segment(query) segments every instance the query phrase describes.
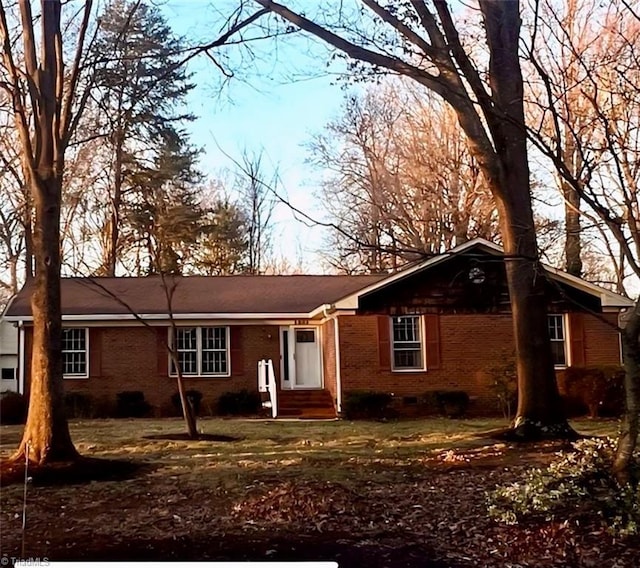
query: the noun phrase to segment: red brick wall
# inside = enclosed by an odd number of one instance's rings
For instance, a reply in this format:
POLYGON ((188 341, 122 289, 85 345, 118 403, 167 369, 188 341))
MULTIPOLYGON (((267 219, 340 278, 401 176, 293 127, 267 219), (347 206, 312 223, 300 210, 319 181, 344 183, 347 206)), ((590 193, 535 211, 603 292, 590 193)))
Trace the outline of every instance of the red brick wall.
MULTIPOLYGON (((585 316, 584 321, 585 347, 585 366, 592 366, 611 365, 616 366, 621 365, 621 356, 619 335, 612 330, 611 326, 597 318, 592 316, 585 316)), ((617 313, 606 313, 601 315, 613 325, 617 324, 617 313)))
MULTIPOLYGON (((512 323, 510 315, 467 314, 463 315, 443 315, 439 317, 440 357, 439 369, 429 368, 428 360, 426 372, 393 372, 381 368, 378 343, 378 316, 339 316, 340 334, 341 376, 343 392, 354 390, 369 390, 390 392, 400 398, 406 396, 419 396, 428 391, 439 390, 462 390, 467 392, 472 400, 472 411, 478 413, 498 413, 496 399, 489 386, 489 369, 514 357, 512 323)), ((592 316, 584 315, 586 361, 588 365, 619 364, 619 353, 617 333, 592 316)))
POLYGON ((328 390, 331 394, 336 405, 337 397, 336 364, 335 337, 335 323, 332 318, 322 325, 322 343, 323 365, 324 388, 328 390))
MULTIPOLYGON (((164 414, 172 412, 171 396, 177 391, 176 379, 159 373, 158 340, 156 329, 137 327, 106 327, 92 333, 90 344, 91 371, 88 379, 64 379, 65 392, 79 392, 90 395, 100 404, 114 405, 117 392, 141 390, 156 412, 164 414), (95 361, 96 350, 100 352, 99 361, 95 361)), ((261 358, 272 359, 277 380, 280 380, 278 327, 264 325, 246 326, 239 326, 239 345, 243 362, 241 375, 235 372, 232 365, 232 377, 185 378, 185 388, 202 391, 204 411, 215 411, 217 399, 223 392, 245 390, 257 391, 257 363, 261 358)), ((30 358, 30 348, 27 353, 27 362, 30 358)), ((27 363, 27 377, 30 368, 27 363)), ((28 337, 32 330, 27 330, 28 337)), ((27 345, 31 344, 30 336, 27 345)))

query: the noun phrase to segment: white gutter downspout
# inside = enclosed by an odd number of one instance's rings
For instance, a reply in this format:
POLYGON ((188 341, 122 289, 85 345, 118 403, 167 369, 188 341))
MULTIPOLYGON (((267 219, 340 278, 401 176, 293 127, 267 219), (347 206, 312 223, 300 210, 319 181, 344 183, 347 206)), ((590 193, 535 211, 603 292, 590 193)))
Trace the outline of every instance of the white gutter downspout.
POLYGON ((334 314, 336 311, 335 304, 324 304, 322 307, 323 315, 325 319, 332 319, 334 322, 334 341, 335 345, 336 375, 336 410, 339 415, 342 409, 342 395, 341 372, 340 358, 339 335, 339 329, 338 316, 334 314))
POLYGON ((334 318, 334 326, 335 348, 336 370, 337 406, 337 411, 340 415, 342 411, 342 392, 341 375, 340 352, 339 318, 336 315, 334 318))
POLYGON ((19 334, 19 358, 18 381, 18 391, 20 394, 24 394, 25 378, 25 363, 26 359, 25 348, 25 331, 22 319, 18 322, 19 334))

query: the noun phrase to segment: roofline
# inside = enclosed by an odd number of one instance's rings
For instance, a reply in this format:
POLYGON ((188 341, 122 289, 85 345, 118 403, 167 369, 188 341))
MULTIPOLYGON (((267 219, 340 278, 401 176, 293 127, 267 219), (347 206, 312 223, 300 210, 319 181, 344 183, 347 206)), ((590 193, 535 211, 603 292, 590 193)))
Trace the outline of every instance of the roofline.
POLYGON ((17 296, 17 294, 13 294, 9 299, 3 310, 0 314, 0 319, 7 319, 7 321, 12 321, 8 319, 10 318, 5 317, 5 315, 8 311, 17 296))
POLYGON ((542 262, 542 267, 553 277, 585 292, 599 297, 601 301, 602 307, 613 307, 624 308, 634 306, 634 301, 626 297, 591 283, 579 277, 575 276, 546 264, 542 262))
MULTIPOLYGON (((305 312, 301 313, 284 313, 195 313, 161 314, 140 314, 134 315, 130 313, 124 314, 70 314, 62 316, 62 321, 137 321, 141 319, 147 321, 175 320, 179 321, 186 320, 251 320, 274 319, 311 319, 310 313, 305 312)), ((33 316, 16 316, 6 316, 6 321, 33 321, 33 316)))
POLYGON ((413 264, 392 274, 385 278, 343 298, 335 302, 336 309, 357 309, 358 305, 358 301, 360 297, 387 286, 397 281, 405 278, 415 273, 443 262, 451 257, 477 245, 481 245, 489 249, 489 252, 503 254, 503 249, 494 243, 479 237, 455 247, 443 253, 434 256, 426 260, 413 264))
MULTIPOLYGON (((479 237, 455 247, 446 252, 421 262, 412 265, 343 298, 333 303, 334 309, 357 309, 361 297, 385 287, 395 282, 427 268, 430 268, 447 260, 469 249, 479 245, 487 249, 489 253, 504 254, 504 249, 498 245, 483 238, 479 237)), ((550 276, 569 285, 599 298, 603 307, 625 308, 633 306, 634 302, 628 298, 591 283, 546 264, 542 263, 542 267, 548 272, 550 276)))

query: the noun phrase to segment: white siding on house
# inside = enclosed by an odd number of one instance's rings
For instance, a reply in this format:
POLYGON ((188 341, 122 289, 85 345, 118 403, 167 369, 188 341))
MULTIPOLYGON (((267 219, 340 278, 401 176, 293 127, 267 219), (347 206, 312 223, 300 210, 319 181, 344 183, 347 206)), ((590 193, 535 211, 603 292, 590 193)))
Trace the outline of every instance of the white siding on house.
POLYGON ((13 323, 6 321, 0 317, 0 373, 0 393, 8 390, 13 391, 18 391, 18 330, 13 323))

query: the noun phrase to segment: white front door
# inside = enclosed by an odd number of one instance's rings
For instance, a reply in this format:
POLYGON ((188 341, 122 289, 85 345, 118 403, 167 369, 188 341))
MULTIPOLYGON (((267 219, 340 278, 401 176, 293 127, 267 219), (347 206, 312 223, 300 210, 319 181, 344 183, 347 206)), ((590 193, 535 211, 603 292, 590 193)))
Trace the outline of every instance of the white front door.
POLYGON ((307 389, 322 388, 322 376, 319 328, 311 327, 283 327, 281 331, 282 361, 282 373, 283 381, 281 386, 285 389, 307 389))
POLYGON ((294 328, 295 340, 295 386, 301 388, 321 388, 321 371, 320 348, 317 328, 294 328))

